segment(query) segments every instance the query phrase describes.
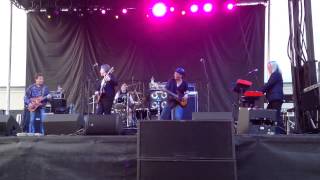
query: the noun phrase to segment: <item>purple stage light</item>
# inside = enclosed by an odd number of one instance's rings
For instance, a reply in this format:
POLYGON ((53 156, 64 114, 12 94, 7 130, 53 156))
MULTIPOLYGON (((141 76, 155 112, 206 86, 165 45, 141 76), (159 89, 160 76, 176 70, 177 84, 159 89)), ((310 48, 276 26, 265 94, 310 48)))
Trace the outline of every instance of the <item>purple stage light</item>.
POLYGON ((194 4, 190 6, 190 10, 193 14, 194 13, 198 12, 199 9, 198 5, 194 4))
POLYGON ((167 7, 164 3, 160 2, 156 3, 152 8, 152 12, 154 16, 159 17, 163 17, 167 12, 167 7))
POLYGON ((230 2, 229 1, 226 5, 227 10, 231 11, 232 10, 234 9, 235 5, 234 3, 230 2))
POLYGON ((175 8, 174 7, 170 7, 170 12, 174 12, 175 10, 175 8))
POLYGON ((182 10, 181 12, 181 16, 182 14, 183 16, 186 15, 186 11, 184 10, 182 10))
POLYGON ((127 14, 128 11, 125 7, 123 10, 122 8, 122 13, 125 14, 127 14))
POLYGON ((203 8, 204 12, 208 13, 212 11, 213 9, 213 4, 211 3, 207 3, 205 4, 204 4, 203 8))
POLYGON ((106 10, 102 9, 101 12, 101 14, 106 14, 106 10))

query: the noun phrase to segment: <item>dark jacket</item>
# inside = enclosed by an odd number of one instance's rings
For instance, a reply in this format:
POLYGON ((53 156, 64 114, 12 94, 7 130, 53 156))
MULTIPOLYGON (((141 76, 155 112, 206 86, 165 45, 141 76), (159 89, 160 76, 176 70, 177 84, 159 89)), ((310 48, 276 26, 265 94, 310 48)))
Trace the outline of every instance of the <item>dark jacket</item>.
MULTIPOLYGON (((102 98, 106 98, 110 99, 109 98, 113 100, 113 99, 115 95, 115 88, 118 84, 117 79, 112 75, 110 75, 111 80, 106 83, 104 87, 103 89, 102 87, 102 98)), ((98 85, 97 83, 96 91, 99 91, 100 93, 101 82, 100 80, 98 85)))
MULTIPOLYGON (((167 83, 165 88, 170 91, 179 96, 179 98, 182 98, 187 90, 188 90, 188 84, 187 82, 183 80, 183 81, 179 87, 177 87, 176 80, 174 79, 170 79, 167 83)), ((168 102, 169 107, 172 108, 176 106, 178 104, 176 100, 170 95, 168 97, 167 103, 168 102)))
POLYGON ((283 100, 284 96, 283 91, 283 83, 282 74, 278 71, 276 71, 272 73, 267 83, 265 83, 263 87, 259 90, 261 91, 265 93, 266 93, 266 97, 268 101, 269 102, 277 100, 283 100))

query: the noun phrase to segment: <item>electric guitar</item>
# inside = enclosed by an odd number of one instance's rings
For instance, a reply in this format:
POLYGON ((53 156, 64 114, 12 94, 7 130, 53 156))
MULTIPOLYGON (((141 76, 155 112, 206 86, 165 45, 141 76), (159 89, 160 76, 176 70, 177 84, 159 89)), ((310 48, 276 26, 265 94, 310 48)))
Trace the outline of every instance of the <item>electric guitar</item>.
POLYGON ((169 94, 177 101, 180 106, 184 108, 185 107, 187 106, 188 102, 189 101, 185 98, 183 98, 179 97, 179 95, 174 93, 170 91, 165 88, 164 88, 157 86, 157 90, 163 91, 169 94))
POLYGON ((51 97, 51 96, 49 93, 48 95, 43 97, 44 96, 40 96, 36 97, 30 99, 30 103, 28 105, 28 109, 31 113, 32 112, 36 111, 38 107, 42 105, 42 101, 47 100, 45 99, 50 99, 51 97))
MULTIPOLYGON (((105 82, 101 85, 99 93, 97 96, 97 102, 98 104, 101 100, 101 98, 103 91, 103 89, 106 85, 106 81, 103 81, 105 82)), ((108 71, 106 75, 105 75, 103 79, 108 76, 112 73, 114 72, 114 67, 111 67, 108 71)))

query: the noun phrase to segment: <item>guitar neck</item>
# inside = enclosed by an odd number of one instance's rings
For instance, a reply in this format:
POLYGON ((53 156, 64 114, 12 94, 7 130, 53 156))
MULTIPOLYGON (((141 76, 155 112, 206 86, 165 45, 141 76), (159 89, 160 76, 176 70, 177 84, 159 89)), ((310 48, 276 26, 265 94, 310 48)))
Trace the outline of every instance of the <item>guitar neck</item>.
POLYGON ((163 89, 163 90, 172 96, 176 98, 178 98, 180 97, 176 94, 166 89, 163 89))

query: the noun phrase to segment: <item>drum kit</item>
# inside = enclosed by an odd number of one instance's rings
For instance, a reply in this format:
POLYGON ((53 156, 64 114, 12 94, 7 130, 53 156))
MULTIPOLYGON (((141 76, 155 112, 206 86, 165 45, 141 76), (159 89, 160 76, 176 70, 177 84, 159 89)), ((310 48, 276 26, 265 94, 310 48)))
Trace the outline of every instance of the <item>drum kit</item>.
POLYGON ((132 85, 128 85, 128 90, 129 90, 126 95, 120 98, 116 99, 113 105, 112 112, 113 113, 118 115, 123 123, 124 128, 136 128, 137 126, 137 122, 143 120, 149 120, 153 118, 153 116, 158 115, 158 111, 154 108, 150 108, 149 102, 146 100, 148 99, 145 93, 136 90, 136 88, 132 88, 137 85, 135 84, 130 84, 132 85))
MULTIPOLYGON (((144 86, 140 88, 141 83, 134 83, 127 85, 127 94, 116 99, 113 104, 111 114, 117 114, 123 124, 123 128, 136 128, 138 121, 156 119, 160 120, 160 113, 162 109, 166 104, 167 93, 153 88, 149 86, 149 93, 144 93, 144 86)), ((92 107, 89 108, 92 114, 95 114, 96 106, 95 95, 89 98, 89 102, 88 105, 92 107)))

